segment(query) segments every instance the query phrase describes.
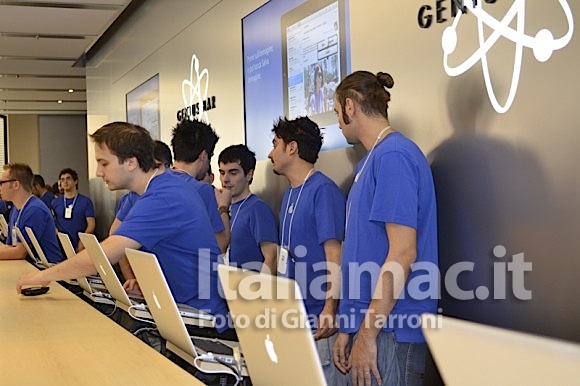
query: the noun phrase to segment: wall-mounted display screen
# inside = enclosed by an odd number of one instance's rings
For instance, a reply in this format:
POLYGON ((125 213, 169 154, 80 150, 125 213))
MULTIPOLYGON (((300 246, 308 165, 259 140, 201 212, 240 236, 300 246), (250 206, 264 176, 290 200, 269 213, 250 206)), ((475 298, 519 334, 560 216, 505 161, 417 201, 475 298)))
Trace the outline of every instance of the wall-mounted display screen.
POLYGON ((137 87, 126 94, 126 112, 127 122, 139 125, 149 130, 154 139, 160 139, 159 108, 159 74, 156 75, 147 80, 137 87))
POLYGON ((266 159, 272 145, 271 129, 274 122, 283 115, 291 119, 301 116, 308 116, 321 127, 324 135, 323 150, 348 146, 341 133, 334 112, 334 92, 338 84, 350 71, 348 7, 348 0, 272 0, 242 19, 244 67, 244 96, 246 145, 255 152, 258 159, 266 159))

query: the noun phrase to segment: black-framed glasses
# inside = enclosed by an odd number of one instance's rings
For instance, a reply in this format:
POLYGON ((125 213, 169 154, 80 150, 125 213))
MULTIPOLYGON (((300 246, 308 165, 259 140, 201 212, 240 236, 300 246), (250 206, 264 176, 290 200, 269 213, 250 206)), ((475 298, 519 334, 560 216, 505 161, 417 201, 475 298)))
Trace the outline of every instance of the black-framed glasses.
POLYGON ((16 179, 8 179, 6 180, 0 180, 0 186, 1 186, 5 183, 17 181, 16 179))

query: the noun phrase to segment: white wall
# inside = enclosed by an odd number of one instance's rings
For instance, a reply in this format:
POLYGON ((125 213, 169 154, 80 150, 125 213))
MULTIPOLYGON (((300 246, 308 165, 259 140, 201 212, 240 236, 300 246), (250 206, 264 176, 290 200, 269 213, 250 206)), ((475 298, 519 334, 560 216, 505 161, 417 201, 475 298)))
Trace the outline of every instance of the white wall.
MULTIPOLYGON (((492 247, 501 243, 508 248, 508 257, 522 251, 538 268, 526 276, 528 282, 541 283, 535 290, 536 301, 533 306, 510 303, 526 320, 515 327, 580 340, 580 331, 571 327, 580 321, 578 297, 562 299, 572 288, 557 294, 550 292, 548 282, 580 268, 576 258, 579 201, 578 146, 577 92, 580 80, 575 68, 580 56, 580 45, 576 34, 565 48, 555 51, 548 62, 537 62, 530 48, 523 47, 523 61, 515 100, 509 112, 501 115, 493 110, 483 83, 483 71, 479 61, 463 75, 452 79, 444 73, 441 39, 444 29, 452 24, 449 9, 444 14, 448 21, 420 29, 417 22, 419 8, 426 4, 435 7, 434 0, 402 0, 398 1, 350 0, 352 70, 388 71, 395 79, 390 108, 391 125, 412 138, 443 170, 436 170, 440 208, 441 258, 486 258, 489 265, 492 247), (566 319, 559 318, 562 306, 576 311, 566 319), (479 236, 490 228, 494 230, 487 240, 479 236), (518 204, 526 204, 513 213, 509 209, 518 204), (479 238, 482 243, 470 242, 469 238, 479 238), (453 168, 468 165, 465 172, 453 168), (534 318, 539 309, 543 318, 534 318)), ((182 107, 181 81, 189 77, 190 57, 195 53, 211 75, 209 95, 217 96, 217 108, 209 112, 210 121, 220 136, 216 155, 226 146, 244 141, 241 38, 241 18, 262 4, 263 0, 177 0, 173 1, 147 1, 135 16, 87 67, 88 131, 92 132, 106 122, 125 119, 125 94, 155 74, 160 73, 161 139, 169 143, 171 129, 176 123, 176 110, 182 107)), ((525 5, 525 16, 519 25, 526 34, 534 36, 540 28, 548 28, 556 38, 565 35, 568 26, 558 1, 501 1, 483 6, 494 18, 501 19, 515 3, 525 5)), ((501 37, 487 54, 492 82, 501 102, 506 99, 514 68, 516 43, 501 37)), ((361 155, 357 148, 322 152, 318 166, 347 190, 352 176, 352 169, 361 155)), ((259 162, 253 188, 277 210, 285 183, 283 178, 273 176, 268 161, 259 162)), ((476 17, 468 13, 458 27, 459 39, 457 51, 450 57, 453 64, 459 64, 478 49, 476 17)), ((488 322, 509 326, 515 319, 509 317, 488 322)), ((574 16, 580 15, 580 2, 569 1, 574 16)), ((91 144, 89 150, 90 176, 95 174, 91 144)), ((487 310, 493 315, 504 313, 505 307, 487 310)), ((571 286, 578 280, 567 276, 564 282, 571 286)), ((515 30, 519 26, 514 19, 508 23, 515 30)), ((449 8, 451 0, 441 4, 449 8)))

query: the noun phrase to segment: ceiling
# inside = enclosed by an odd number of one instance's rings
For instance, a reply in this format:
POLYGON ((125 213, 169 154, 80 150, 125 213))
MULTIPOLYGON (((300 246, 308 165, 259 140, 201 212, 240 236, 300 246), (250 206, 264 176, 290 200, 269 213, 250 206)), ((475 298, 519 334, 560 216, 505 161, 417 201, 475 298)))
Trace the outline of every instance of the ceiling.
POLYGON ((120 20, 127 16, 129 9, 142 1, 120 0, 48 0, 42 1, 0 0, 0 114, 86 114, 86 104, 85 59, 98 41, 101 42, 120 20))

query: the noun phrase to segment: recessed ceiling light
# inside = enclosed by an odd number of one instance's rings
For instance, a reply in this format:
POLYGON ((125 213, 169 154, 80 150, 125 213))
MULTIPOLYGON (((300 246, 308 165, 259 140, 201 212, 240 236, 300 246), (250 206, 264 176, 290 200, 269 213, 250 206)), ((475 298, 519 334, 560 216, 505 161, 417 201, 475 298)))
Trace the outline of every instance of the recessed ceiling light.
POLYGON ((69 93, 73 93, 74 91, 74 89, 69 89, 68 91, 69 93))
POLYGON ((64 102, 62 100, 58 100, 57 103, 61 104, 64 102))

